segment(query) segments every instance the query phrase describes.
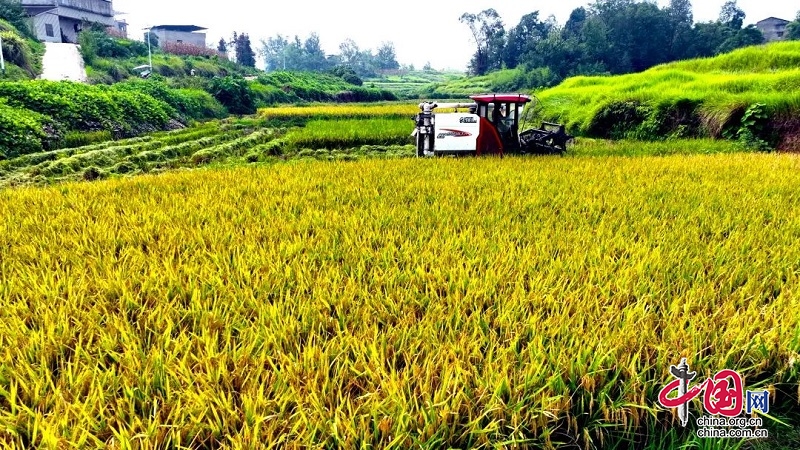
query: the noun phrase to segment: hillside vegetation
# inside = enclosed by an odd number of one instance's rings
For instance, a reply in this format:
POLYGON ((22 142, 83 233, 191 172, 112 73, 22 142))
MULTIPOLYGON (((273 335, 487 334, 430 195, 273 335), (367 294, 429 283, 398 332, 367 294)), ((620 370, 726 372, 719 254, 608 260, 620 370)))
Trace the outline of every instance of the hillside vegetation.
MULTIPOLYGON (((253 107, 247 113, 254 113, 256 108, 278 103, 289 103, 311 101, 337 101, 341 102, 391 100, 397 98, 387 90, 362 87, 360 79, 326 73, 302 72, 275 72, 269 73, 229 61, 225 55, 207 48, 186 45, 182 46, 165 46, 166 48, 152 47, 153 77, 173 87, 202 89, 214 94, 217 90, 213 80, 222 77, 249 77, 247 89, 253 107)), ((90 82, 94 84, 110 84, 139 77, 140 72, 133 68, 149 64, 148 49, 145 43, 112 36, 101 30, 91 30, 81 33, 80 40, 90 82)), ((215 95, 229 108, 240 101, 229 104, 215 95)))
POLYGON ((0 143, 0 160, 45 150, 74 145, 86 141, 116 139, 138 135, 149 132, 183 126, 193 120, 226 116, 228 112, 209 93, 194 89, 172 89, 150 80, 121 83, 113 86, 93 86, 70 82, 39 81, 0 82, 0 143))
POLYGON ((632 138, 656 140, 672 137, 723 137, 736 140, 755 147, 794 150, 800 148, 800 42, 781 42, 742 49, 712 58, 698 59, 661 65, 641 73, 617 76, 574 77, 553 88, 537 93, 540 102, 537 112, 540 118, 565 123, 571 132, 579 135, 609 138, 632 138))
POLYGON ((32 37, 28 31, 19 29, 7 21, 0 18, 0 38, 2 38, 2 46, 1 50, 5 59, 6 69, 5 76, 0 72, 0 81, 5 80, 21 80, 34 78, 42 73, 42 58, 44 54, 44 45, 32 37))

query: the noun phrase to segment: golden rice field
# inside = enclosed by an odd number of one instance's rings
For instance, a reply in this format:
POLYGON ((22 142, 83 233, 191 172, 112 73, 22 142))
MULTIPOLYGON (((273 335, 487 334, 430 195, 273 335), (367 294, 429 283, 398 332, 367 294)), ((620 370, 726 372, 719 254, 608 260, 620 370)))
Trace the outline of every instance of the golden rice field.
POLYGON ((393 116, 398 117, 411 117, 419 112, 419 102, 415 103, 365 104, 323 104, 307 106, 282 106, 259 109, 258 117, 267 119, 276 118, 311 117, 318 119, 357 118, 367 118, 393 116))
POLYGON ((0 445, 10 448, 439 448, 538 447, 601 448, 624 442, 636 448, 662 448, 691 439, 691 430, 679 426, 673 413, 656 407, 656 392, 671 379, 667 368, 684 356, 703 377, 725 368, 741 370, 748 388, 765 387, 772 392, 774 418, 787 422, 798 405, 800 361, 800 159, 786 155, 741 154, 648 158, 412 159, 322 163, 314 162, 171 173, 46 187, 0 190, 0 445))

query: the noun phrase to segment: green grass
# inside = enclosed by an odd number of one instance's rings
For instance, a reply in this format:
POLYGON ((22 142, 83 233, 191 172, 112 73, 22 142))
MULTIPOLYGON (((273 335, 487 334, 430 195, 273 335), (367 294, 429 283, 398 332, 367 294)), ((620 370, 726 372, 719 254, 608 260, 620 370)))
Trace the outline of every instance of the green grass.
POLYGON ((462 73, 452 72, 424 71, 411 71, 407 72, 399 71, 395 74, 390 74, 364 80, 364 85, 370 87, 387 90, 392 92, 400 98, 418 98, 433 85, 445 84, 465 79, 466 75, 462 73))
POLYGON ((666 141, 657 141, 615 140, 617 141, 586 138, 578 138, 569 146, 568 157, 604 157, 615 156, 638 157, 681 155, 726 154, 749 151, 737 143, 726 140, 700 139, 678 139, 666 141))
POLYGON ((609 137, 635 137, 649 139, 662 139, 674 136, 719 137, 737 132, 746 125, 741 119, 748 108, 760 104, 765 117, 754 125, 757 137, 775 146, 788 149, 794 145, 800 124, 797 118, 800 111, 800 42, 784 42, 742 49, 717 57, 662 65, 638 74, 570 78, 560 85, 537 94, 540 101, 539 118, 564 123, 572 133, 588 136, 609 137))
POLYGON ((3 53, 5 57, 6 73, 0 72, 0 81, 14 81, 34 79, 42 72, 42 59, 44 54, 45 48, 44 44, 28 37, 23 33, 8 22, 4 20, 0 19, 0 37, 2 37, 3 53))

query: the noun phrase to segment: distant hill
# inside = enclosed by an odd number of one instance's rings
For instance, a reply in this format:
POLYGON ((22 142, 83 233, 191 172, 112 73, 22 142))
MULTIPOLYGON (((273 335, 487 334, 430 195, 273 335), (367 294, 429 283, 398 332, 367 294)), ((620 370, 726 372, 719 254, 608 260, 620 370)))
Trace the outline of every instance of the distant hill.
POLYGON ((625 137, 654 140, 676 137, 722 137, 741 141, 750 146, 791 150, 800 150, 800 41, 790 41, 745 48, 715 57, 664 64, 641 73, 616 76, 572 77, 558 86, 538 93, 541 108, 537 112, 538 118, 565 123, 571 132, 585 136, 618 138, 625 137))

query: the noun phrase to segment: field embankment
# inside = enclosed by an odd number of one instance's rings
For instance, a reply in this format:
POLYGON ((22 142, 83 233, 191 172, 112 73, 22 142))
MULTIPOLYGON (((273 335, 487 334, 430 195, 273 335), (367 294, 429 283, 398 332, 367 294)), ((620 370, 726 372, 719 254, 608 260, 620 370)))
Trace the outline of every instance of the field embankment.
POLYGON ((800 42, 783 42, 742 49, 712 58, 685 61, 659 66, 641 73, 619 76, 574 77, 553 88, 537 93, 541 102, 538 117, 565 123, 571 132, 581 135, 604 138, 629 138, 657 140, 675 137, 708 137, 733 139, 752 147, 765 149, 800 150, 800 42))
MULTIPOLYGON (((725 368, 742 371, 748 388, 771 390, 771 416, 796 425, 787 415, 796 410, 800 352, 800 277, 798 161, 795 157, 751 154, 656 158, 557 158, 453 159, 285 164, 270 167, 214 170, 0 191, 0 214, 6 226, 0 237, 0 346, 0 441, 28 447, 131 445, 252 448, 260 445, 326 447, 474 447, 495 445, 608 447, 620 442, 639 448, 667 448, 692 441, 692 428, 681 428, 674 415, 655 406, 658 390, 671 380, 668 367, 683 357, 703 376, 725 368)), ((765 418, 774 440, 786 439, 786 428, 765 418)))

